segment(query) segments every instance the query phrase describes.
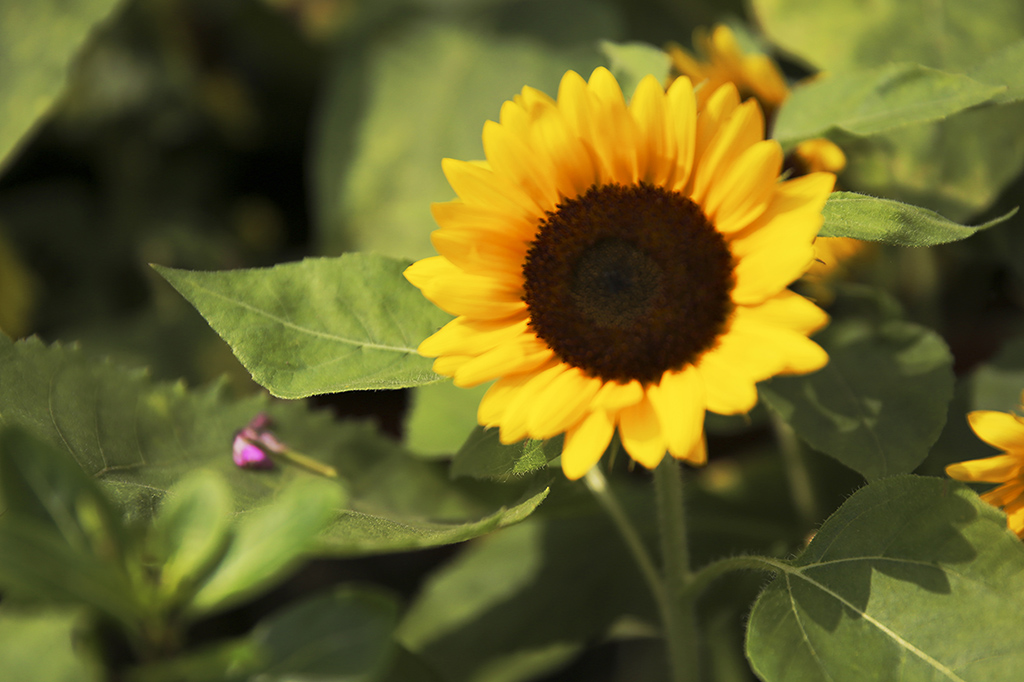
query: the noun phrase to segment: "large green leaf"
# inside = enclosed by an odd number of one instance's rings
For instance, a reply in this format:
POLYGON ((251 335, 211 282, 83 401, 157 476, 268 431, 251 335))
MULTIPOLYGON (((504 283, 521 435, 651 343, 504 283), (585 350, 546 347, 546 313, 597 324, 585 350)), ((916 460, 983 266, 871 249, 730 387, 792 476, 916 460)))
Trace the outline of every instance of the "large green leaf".
POLYGON ((488 484, 470 480, 450 481, 446 465, 417 460, 365 422, 336 422, 328 412, 311 413, 303 403, 269 400, 265 395, 229 400, 220 386, 189 392, 183 385, 151 382, 144 373, 92 362, 78 349, 43 346, 37 339, 15 343, 0 335, 0 424, 20 425, 33 431, 98 480, 131 519, 149 520, 174 484, 199 467, 218 471, 231 489, 236 512, 249 512, 267 505, 288 483, 314 475, 283 461, 271 471, 242 470, 232 463, 231 448, 234 433, 262 411, 274 421, 276 436, 294 449, 336 468, 339 482, 349 494, 348 512, 339 516, 323 537, 323 551, 341 554, 362 553, 462 541, 525 517, 544 499, 544 491, 524 492, 520 486, 488 484))
POLYGON ((944 0, 939 7, 927 0, 877 0, 871 3, 852 3, 847 0, 753 0, 753 8, 759 23, 772 41, 790 54, 800 57, 816 67, 835 72, 852 68, 878 66, 891 61, 914 62, 945 70, 964 70, 977 62, 980 56, 1009 44, 1024 35, 1024 5, 1014 0, 944 0))
POLYGON ((800 682, 892 679, 922 681, 1014 680, 1024 667, 1024 654, 1018 633, 1021 614, 1024 610, 1024 545, 1006 529, 1003 513, 986 504, 962 484, 948 480, 902 476, 874 483, 857 492, 824 524, 805 551, 792 562, 772 562, 779 575, 756 602, 748 625, 747 652, 755 670, 765 682, 800 682))
POLYGON ((63 90, 72 61, 98 24, 105 20, 118 4, 120 0, 35 0, 31 2, 6 1, 0 4, 0 170, 32 128, 37 126, 63 90))
POLYGON ((158 271, 191 302, 226 341, 257 382, 279 397, 289 398, 360 389, 395 389, 440 380, 430 369, 430 361, 416 354, 417 345, 451 318, 428 301, 401 276, 408 263, 374 254, 360 253, 333 258, 311 259, 264 268, 211 272, 194 272, 158 267, 158 271))
POLYGON ((776 377, 758 388, 768 407, 781 416, 810 446, 833 457, 870 479, 910 472, 922 462, 942 430, 953 391, 952 355, 940 336, 925 327, 895 318, 876 320, 856 318, 835 322, 814 338, 829 352, 829 364, 813 374, 796 377, 776 377))
POLYGON ((452 475, 503 480, 507 480, 546 468, 549 461, 560 455, 562 447, 562 437, 557 437, 546 441, 530 439, 507 445, 500 442, 498 429, 477 426, 457 453, 452 463, 452 475))
POLYGON ((80 646, 75 646, 75 631, 78 615, 75 610, 19 611, 10 608, 0 608, 0 678, 9 682, 30 682, 34 681, 59 682, 99 682, 103 679, 100 666, 85 653, 80 646))
POLYGON ((824 237, 847 237, 909 247, 929 246, 961 240, 1007 220, 1016 213, 1016 208, 1005 215, 983 224, 972 227, 958 224, 930 210, 889 199, 885 199, 848 192, 832 192, 823 210, 825 221, 818 235, 824 237))
MULTIPOLYGON (((570 68, 587 75, 601 62, 593 48, 554 49, 529 38, 487 35, 477 30, 441 24, 417 22, 390 33, 357 56, 348 51, 339 55, 320 112, 314 163, 321 251, 332 254, 344 250, 369 250, 405 258, 421 258, 435 253, 428 236, 436 227, 429 210, 430 203, 454 197, 441 171, 441 158, 482 159, 481 133, 486 119, 497 120, 500 106, 528 85, 554 94, 561 75, 570 68), (362 111, 356 109, 358 102, 366 102, 362 111)), ((519 4, 519 12, 531 12, 530 5, 519 4)))
POLYGON ((1004 85, 1006 90, 994 97, 993 102, 1003 104, 1024 99, 1024 38, 1015 42, 992 54, 969 70, 968 75, 975 80, 983 83, 1004 85))
POLYGON ((821 136, 833 129, 841 129, 857 135, 870 135, 912 124, 933 121, 987 101, 1007 91, 1006 86, 976 81, 964 75, 948 73, 911 63, 892 63, 879 68, 843 72, 817 79, 795 88, 779 112, 771 134, 786 147, 801 140, 821 136))

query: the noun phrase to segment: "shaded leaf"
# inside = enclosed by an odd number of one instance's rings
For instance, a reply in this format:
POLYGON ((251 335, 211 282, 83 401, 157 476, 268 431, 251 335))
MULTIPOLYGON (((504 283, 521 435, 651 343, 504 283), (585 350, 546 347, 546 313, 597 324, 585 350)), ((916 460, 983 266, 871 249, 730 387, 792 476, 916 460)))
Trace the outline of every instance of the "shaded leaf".
POLYGON ((489 384, 467 389, 458 387, 449 380, 413 388, 404 428, 404 442, 407 448, 418 455, 449 456, 458 451, 477 424, 476 413, 479 404, 489 384))
MULTIPOLYGON (((553 49, 528 38, 487 35, 478 30, 420 21, 388 34, 357 58, 350 53, 340 54, 326 93, 317 128, 314 160, 317 213, 322 252, 335 253, 345 250, 371 251, 404 258, 420 258, 435 254, 429 235, 436 227, 429 210, 430 202, 452 199, 453 193, 441 171, 441 158, 482 159, 481 133, 486 119, 497 120, 500 106, 528 85, 553 94, 564 71, 573 68, 586 75, 601 62, 592 48, 553 49), (359 140, 353 149, 345 149, 351 139, 359 140), (363 111, 353 111, 359 102, 366 102, 363 111)), ((529 5, 518 4, 518 12, 529 11, 529 5)))
POLYGON ((32 129, 37 126, 63 90, 72 61, 99 23, 103 22, 119 4, 119 0, 38 0, 30 3, 6 2, 0 5, 0 170, 4 167, 11 155, 32 129))
POLYGON ((398 603, 392 595, 367 587, 342 586, 330 594, 308 598, 266 618, 255 627, 249 638, 267 661, 258 672, 270 679, 291 679, 310 676, 340 679, 350 682, 369 682, 380 679, 396 652, 392 635, 398 619, 398 603))
POLYGON ((668 81, 671 64, 671 59, 666 51, 658 47, 642 42, 618 43, 606 40, 600 42, 600 49, 608 60, 608 67, 618 81, 625 96, 629 98, 641 80, 648 75, 653 75, 662 85, 668 81))
POLYGON ((546 441, 530 439, 507 445, 500 443, 499 430, 477 426, 457 453, 452 463, 452 476, 467 476, 478 478, 505 480, 547 468, 548 462, 561 454, 563 437, 557 437, 546 441))
POLYGON ((229 400, 219 386, 189 392, 183 385, 151 382, 144 373, 92 362, 77 348, 45 347, 37 339, 14 343, 0 335, 0 424, 20 424, 51 444, 100 483, 130 519, 144 521, 152 517, 170 488, 189 473, 203 467, 220 473, 231 489, 236 513, 252 511, 266 505, 290 482, 314 476, 284 461, 270 471, 243 470, 232 464, 231 445, 234 433, 262 411, 273 420, 276 437, 294 449, 336 468, 339 482, 346 490, 358 530, 354 542, 346 529, 354 522, 345 515, 337 518, 338 532, 324 535, 332 553, 387 551, 398 546, 422 547, 464 540, 526 516, 542 499, 507 510, 523 493, 521 487, 471 481, 450 481, 447 464, 415 460, 396 443, 365 422, 338 422, 327 412, 311 413, 303 403, 272 401, 265 395, 229 400), (372 519, 372 532, 363 520, 372 519))
POLYGON ((925 680, 1008 680, 1024 665, 1024 654, 1015 633, 1024 604, 1024 545, 1006 529, 1003 513, 984 503, 964 485, 948 480, 901 476, 870 484, 853 495, 822 527, 805 551, 792 562, 771 562, 779 575, 756 601, 748 626, 747 653, 757 674, 767 682, 886 679, 925 680))
POLYGON ((190 608, 198 612, 220 609, 237 603, 261 588, 278 579, 313 550, 316 538, 337 512, 344 500, 344 495, 336 482, 315 478, 297 479, 283 490, 274 502, 245 517, 239 522, 222 560, 194 595, 190 608))
POLYGON ((848 71, 822 77, 794 88, 779 112, 771 134, 786 147, 802 140, 820 136, 835 128, 859 135, 871 135, 907 125, 938 120, 964 109, 989 101, 1006 91, 1006 87, 986 81, 979 82, 961 74, 948 73, 911 63, 895 63, 868 70, 848 71))
POLYGON ((893 200, 867 196, 849 192, 833 192, 823 210, 825 221, 819 233, 820 237, 847 237, 902 246, 928 246, 962 240, 980 231, 1006 221, 1016 213, 1017 209, 986 223, 972 227, 961 225, 945 218, 933 211, 893 200))
POLYGON ((74 610, 32 611, 23 612, 3 607, 0 611, 0 678, 9 682, 29 682, 33 681, 60 682, 100 682, 103 678, 100 667, 96 661, 90 660, 74 642, 75 628, 78 615, 74 610))
POLYGON ((439 377, 430 370, 431 361, 416 354, 417 345, 451 318, 427 300, 401 276, 408 263, 374 254, 358 253, 331 259, 311 259, 264 268, 211 272, 194 272, 157 267, 158 272, 192 303, 226 341, 257 382, 279 397, 292 398, 342 391, 364 389, 399 388, 438 381, 439 377))
POLYGON ((860 319, 837 321, 814 338, 829 352, 829 364, 811 375, 796 377, 779 376, 758 386, 766 405, 793 427, 797 434, 814 448, 833 457, 870 480, 911 471, 921 463, 942 430, 953 391, 952 357, 941 337, 923 326, 893 318, 876 322, 860 319))
POLYGON ((412 550, 428 547, 457 543, 481 536, 503 527, 518 523, 532 514, 548 495, 549 490, 544 488, 538 492, 527 491, 522 501, 508 508, 503 508, 480 520, 463 523, 445 523, 421 519, 394 519, 352 510, 344 512, 323 536, 322 552, 355 555, 412 550))

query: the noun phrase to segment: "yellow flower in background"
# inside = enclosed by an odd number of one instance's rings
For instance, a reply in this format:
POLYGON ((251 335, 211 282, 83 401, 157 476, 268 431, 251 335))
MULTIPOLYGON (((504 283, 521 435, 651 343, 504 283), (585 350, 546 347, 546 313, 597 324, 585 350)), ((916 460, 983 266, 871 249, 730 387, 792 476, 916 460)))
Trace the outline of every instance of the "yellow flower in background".
MULTIPOLYGON (((1013 414, 995 411, 974 411, 967 415, 971 427, 980 439, 1000 450, 1002 454, 987 458, 956 463, 946 467, 946 474, 955 479, 968 482, 1002 483, 995 488, 981 495, 983 500, 994 506, 1003 508, 1007 516, 1008 528, 1024 539, 1024 418, 1013 414)), ((1024 393, 1021 398, 1024 403, 1024 393)))
POLYGON ((827 354, 806 336, 827 323, 827 314, 786 287, 806 270, 814 258, 812 242, 822 222, 821 210, 833 187, 834 175, 820 172, 781 182, 782 152, 777 142, 764 139, 764 118, 756 99, 741 103, 737 88, 729 83, 710 95, 699 109, 690 80, 678 78, 666 92, 653 76, 641 81, 628 106, 612 73, 599 67, 588 82, 572 71, 563 76, 556 100, 529 86, 500 109, 500 122, 484 124, 485 163, 445 159, 442 167, 458 199, 432 205, 440 229, 431 235, 440 256, 424 259, 407 268, 405 275, 430 300, 457 318, 419 345, 421 354, 437 358, 433 368, 464 388, 495 380, 477 410, 480 425, 499 428, 502 443, 565 434, 561 463, 567 478, 578 479, 599 461, 617 429, 626 453, 646 467, 654 468, 667 452, 698 465, 706 459, 702 436, 705 409, 724 414, 746 413, 757 403, 756 383, 777 374, 811 372, 827 364, 827 354))
POLYGON ((681 75, 688 77, 695 84, 707 81, 698 98, 706 97, 726 83, 731 83, 736 86, 742 99, 753 97, 759 101, 767 116, 771 118, 789 94, 789 89, 783 76, 775 62, 766 55, 757 53, 751 54, 743 52, 732 30, 726 25, 716 25, 710 33, 703 26, 695 30, 692 40, 697 56, 674 44, 668 46, 667 51, 672 60, 673 68, 681 75))

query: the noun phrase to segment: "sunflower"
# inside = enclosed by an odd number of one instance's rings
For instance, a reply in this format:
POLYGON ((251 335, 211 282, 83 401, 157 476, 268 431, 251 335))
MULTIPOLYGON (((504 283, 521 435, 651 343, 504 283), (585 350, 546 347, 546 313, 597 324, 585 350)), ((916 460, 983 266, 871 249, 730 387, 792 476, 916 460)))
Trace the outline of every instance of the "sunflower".
MULTIPOLYGON (((1008 528, 1024 539, 1024 418, 1014 414, 995 411, 975 411, 968 414, 969 424, 979 438, 994 447, 1003 451, 1001 455, 952 464, 946 467, 946 474, 955 479, 968 482, 982 482, 1003 484, 981 495, 983 500, 994 506, 1003 508, 1006 513, 1008 528)), ((1024 404, 1024 393, 1020 399, 1024 404)))
POLYGON ((442 168, 459 199, 432 205, 439 228, 431 237, 440 255, 415 262, 404 274, 428 299, 457 317, 419 346, 419 353, 436 358, 433 369, 464 388, 494 380, 478 407, 478 423, 499 429, 502 443, 566 435, 560 463, 567 478, 578 479, 598 462, 617 430, 624 450, 640 464, 653 469, 666 453, 699 465, 706 459, 702 436, 705 409, 724 414, 746 413, 757 403, 756 383, 777 374, 811 372, 825 365, 829 357, 808 335, 827 323, 827 315, 811 302, 785 288, 808 268, 814 257, 812 242, 822 223, 821 210, 832 189, 835 175, 819 172, 780 182, 783 154, 777 142, 764 139, 764 117, 755 99, 742 102, 734 84, 719 87, 699 109, 690 80, 679 77, 666 92, 653 76, 643 79, 628 105, 611 72, 599 67, 587 81, 571 70, 561 80, 557 101, 529 86, 500 109, 500 123, 486 122, 483 132, 485 163, 444 159, 442 168))

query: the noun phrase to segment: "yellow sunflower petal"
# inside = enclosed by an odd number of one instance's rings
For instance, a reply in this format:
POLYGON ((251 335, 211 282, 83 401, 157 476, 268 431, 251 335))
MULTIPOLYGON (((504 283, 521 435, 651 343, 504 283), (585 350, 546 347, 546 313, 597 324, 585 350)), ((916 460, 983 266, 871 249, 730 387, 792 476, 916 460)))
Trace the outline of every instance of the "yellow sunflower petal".
POLYGON ((496 173, 513 185, 521 189, 544 212, 553 211, 559 200, 558 193, 551 174, 545 164, 539 163, 537 153, 521 138, 516 136, 506 127, 492 121, 487 121, 484 126, 482 139, 486 157, 496 173))
POLYGON ((764 121, 762 112, 755 100, 748 100, 738 106, 714 134, 696 165, 691 199, 703 206, 709 189, 735 166, 736 162, 743 153, 758 141, 764 140, 764 121))
POLYGON ((995 411, 974 411, 968 414, 968 421, 977 436, 987 443, 999 449, 1007 451, 1018 451, 1024 453, 1024 421, 1012 414, 995 411))
POLYGON ((718 231, 724 234, 734 233, 749 225, 764 212, 775 192, 777 178, 782 167, 783 155, 781 147, 775 140, 762 140, 744 151, 720 181, 713 184, 709 190, 705 205, 705 212, 718 231))
POLYGON ((639 178, 638 150, 636 125, 627 108, 620 88, 612 73, 603 67, 598 67, 592 74, 588 84, 588 90, 597 106, 592 122, 594 135, 592 143, 606 170, 606 178, 611 181, 626 184, 636 183, 639 178))
POLYGON ((1002 507, 1016 501, 1024 500, 1024 480, 1017 478, 980 495, 982 500, 991 505, 998 507, 1002 507))
POLYGON ((643 400, 636 404, 623 410, 619 414, 620 430, 622 445, 631 458, 650 469, 655 468, 663 458, 668 449, 658 416, 649 398, 645 395, 643 400))
POLYGON ((581 139, 572 133, 568 123, 560 110, 555 105, 538 105, 535 109, 531 132, 533 136, 535 148, 554 162, 555 185, 562 197, 573 198, 583 193, 598 181, 598 173, 591 155, 581 139))
POLYGON ((700 372, 696 368, 688 367, 679 372, 667 372, 658 384, 649 388, 647 395, 654 408, 670 453, 676 458, 687 459, 694 450, 702 436, 705 410, 704 385, 700 372))
POLYGON ((738 370, 735 364, 731 363, 729 354, 710 352, 703 355, 699 360, 698 368, 704 381, 705 391, 705 402, 708 410, 722 415, 744 414, 753 409, 757 402, 756 380, 752 380, 750 374, 738 370))
POLYGON ((607 412, 599 409, 591 413, 576 426, 567 431, 561 456, 561 463, 564 474, 570 480, 577 480, 587 473, 601 458, 611 441, 615 427, 607 412))
POLYGON ((528 218, 524 215, 513 215, 506 212, 496 211, 489 207, 471 206, 459 200, 445 202, 436 202, 431 205, 431 211, 435 220, 442 229, 448 228, 463 231, 473 230, 477 233, 479 239, 486 240, 496 237, 500 239, 521 241, 526 244, 534 238, 538 227, 536 221, 528 218))
POLYGON ((455 385, 462 387, 472 387, 502 376, 534 371, 553 357, 554 353, 544 342, 529 334, 523 334, 478 355, 458 368, 453 376, 455 385))
POLYGON ((546 390, 532 405, 527 420, 527 426, 531 437, 541 439, 551 438, 566 431, 577 423, 590 409, 592 400, 603 384, 600 380, 586 376, 580 369, 572 367, 567 369, 553 380, 546 390))
MULTIPOLYGON (((733 114, 740 103, 739 94, 734 84, 726 83, 708 95, 706 103, 696 118, 694 156, 694 164, 698 165, 703 158, 712 140, 729 117, 733 114)), ((685 188, 692 185, 695 180, 695 172, 691 172, 690 184, 686 185, 681 184, 677 181, 674 186, 674 190, 685 192, 685 188)))
POLYGON ((739 309, 744 317, 755 319, 762 323, 781 327, 809 335, 826 326, 830 320, 828 314, 814 303, 806 298, 787 289, 758 305, 751 307, 743 307, 739 309))
POLYGON ((987 458, 950 464, 946 468, 947 475, 958 480, 970 482, 988 482, 997 483, 1009 481, 1019 476, 1024 465, 1024 457, 1017 455, 1004 454, 987 458))
POLYGON ((529 245, 523 241, 501 235, 489 235, 484 239, 477 229, 442 228, 431 233, 431 241, 437 251, 455 265, 469 274, 486 275, 507 280, 511 282, 521 281, 521 263, 525 258, 529 245))
POLYGON ((649 75, 638 84, 630 103, 629 109, 636 123, 638 135, 638 168, 641 179, 652 184, 663 186, 668 182, 675 170, 677 154, 675 146, 676 138, 668 132, 669 123, 665 93, 657 79, 649 75))
POLYGON ((458 317, 447 324, 434 334, 421 342, 417 352, 427 357, 435 357, 446 354, 457 355, 484 352, 501 344, 513 340, 527 332, 528 320, 525 315, 519 318, 496 320, 481 320, 465 317, 458 317))
POLYGON ((454 315, 465 315, 480 319, 498 319, 512 316, 526 309, 526 305, 522 299, 522 288, 509 282, 482 276, 467 274, 442 256, 420 260, 409 267, 403 273, 407 280, 420 289, 424 296, 447 312, 454 315))
POLYGON ((644 390, 639 381, 634 380, 626 383, 608 382, 603 385, 593 400, 594 409, 602 409, 614 414, 641 401, 644 396, 644 390))
POLYGON ((516 217, 524 216, 539 220, 543 219, 544 211, 530 195, 491 170, 474 163, 447 158, 442 160, 442 169, 450 185, 460 199, 468 205, 484 207, 501 212, 506 212, 516 217))
POLYGON ((515 394, 509 400, 500 424, 500 440, 504 445, 517 442, 531 435, 529 431, 527 421, 533 404, 539 399, 554 380, 568 369, 565 364, 557 363, 534 372, 526 382, 519 386, 515 394))
POLYGON ((696 102, 692 85, 688 78, 683 77, 676 79, 668 89, 666 98, 668 121, 667 133, 670 147, 676 149, 676 155, 673 172, 665 184, 678 190, 686 187, 691 177, 696 143, 696 102))

